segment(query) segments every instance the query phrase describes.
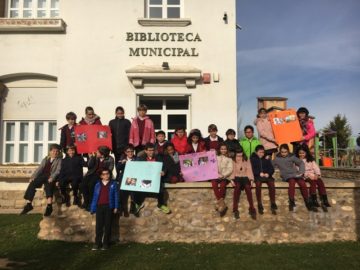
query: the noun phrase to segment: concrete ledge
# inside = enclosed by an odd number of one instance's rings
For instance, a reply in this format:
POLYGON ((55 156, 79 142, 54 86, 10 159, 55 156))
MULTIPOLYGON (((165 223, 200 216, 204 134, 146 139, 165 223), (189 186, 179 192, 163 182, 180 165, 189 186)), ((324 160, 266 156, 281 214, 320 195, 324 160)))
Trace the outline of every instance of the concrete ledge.
POLYGON ((38 19, 31 19, 9 18, 0 18, 0 33, 16 33, 20 32, 24 33, 43 32, 51 32, 64 33, 66 30, 66 26, 65 22, 61 19, 54 18, 38 19))

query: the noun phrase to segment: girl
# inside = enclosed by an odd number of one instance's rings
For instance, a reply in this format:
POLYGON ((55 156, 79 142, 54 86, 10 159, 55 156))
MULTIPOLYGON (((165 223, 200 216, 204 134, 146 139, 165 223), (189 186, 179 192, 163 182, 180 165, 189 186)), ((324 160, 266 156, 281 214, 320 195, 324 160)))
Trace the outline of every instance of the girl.
POLYGON ((179 158, 179 154, 175 151, 175 146, 171 143, 170 143, 166 145, 164 159, 163 157, 163 162, 165 174, 165 182, 174 183, 183 182, 184 180, 181 174, 179 158))
MULTIPOLYGON (((117 176, 117 183, 118 181, 120 188, 122 184, 122 180, 126 165, 127 162, 136 160, 135 153, 134 155, 135 150, 133 146, 132 145, 128 145, 125 149, 123 154, 120 159, 116 164, 117 176)), ((128 203, 128 199, 131 194, 132 196, 132 193, 128 191, 122 190, 120 190, 120 209, 119 207, 120 213, 120 217, 123 213, 124 217, 129 217, 128 203)), ((133 199, 131 205, 133 206, 133 199)))
POLYGON ((79 124, 82 125, 102 125, 101 120, 100 122, 100 117, 97 115, 95 113, 93 108, 89 106, 88 105, 85 109, 85 117, 83 117, 79 124))
POLYGON ((205 142, 204 141, 201 134, 200 130, 196 129, 193 129, 190 133, 188 139, 188 141, 186 153, 190 153, 205 152, 206 150, 205 142))
POLYGON ((299 144, 305 144, 308 146, 310 150, 313 150, 314 144, 314 139, 316 135, 316 133, 313 120, 309 118, 309 113, 308 109, 304 107, 300 107, 297 111, 297 114, 300 124, 303 134, 303 141, 299 144))
POLYGON ((252 219, 256 220, 256 212, 253 201, 251 189, 251 182, 254 178, 251 165, 243 151, 242 147, 235 152, 235 155, 233 165, 233 171, 231 177, 231 183, 234 188, 233 203, 233 214, 235 219, 239 219, 238 205, 240 198, 241 190, 245 190, 245 191, 249 205, 249 213, 252 219))
POLYGON ((266 109, 262 108, 260 110, 259 108, 257 119, 255 120, 255 124, 257 128, 258 133, 261 144, 264 146, 265 150, 265 155, 267 158, 271 158, 273 154, 277 152, 277 144, 275 140, 271 124, 267 116, 267 112, 266 109))
POLYGON ((227 207, 224 200, 225 199, 226 189, 227 182, 233 171, 233 164, 232 160, 228 156, 228 149, 226 144, 222 143, 219 146, 218 154, 217 156, 218 172, 219 178, 212 180, 212 186, 217 202, 215 208, 220 214, 221 217, 225 215, 228 208, 227 207))
POLYGON ((232 158, 236 155, 235 154, 236 150, 240 149, 240 145, 239 140, 235 138, 236 134, 235 130, 233 129, 228 129, 226 132, 226 138, 225 143, 228 147, 229 153, 229 157, 232 158))
POLYGON ((175 134, 171 141, 171 142, 174 146, 176 151, 177 152, 181 155, 186 154, 187 148, 187 138, 188 140, 186 133, 185 128, 181 127, 177 127, 179 128, 175 129, 175 134))
POLYGON ((305 166, 303 162, 294 155, 290 153, 288 144, 282 144, 280 147, 280 153, 276 155, 275 159, 273 161, 273 166, 279 168, 282 180, 289 183, 288 195, 289 197, 289 211, 293 211, 295 206, 295 184, 297 183, 300 188, 301 193, 305 202, 307 209, 316 212, 317 208, 313 207, 309 199, 309 195, 307 187, 305 181, 303 177, 305 172, 305 166))
POLYGON ((311 184, 309 189, 312 203, 316 207, 320 206, 317 200, 316 187, 318 188, 318 191, 321 198, 321 206, 324 212, 327 212, 327 207, 330 207, 327 196, 326 189, 324 183, 321 178, 321 174, 319 166, 315 162, 313 157, 310 152, 309 148, 305 144, 300 146, 297 150, 296 155, 299 158, 304 162, 305 166, 305 173, 304 175, 306 180, 311 184))
POLYGON ((258 145, 255 149, 255 151, 250 158, 256 186, 256 194, 258 205, 258 211, 261 216, 264 212, 264 210, 261 197, 261 193, 262 183, 266 183, 268 187, 271 205, 272 214, 276 215, 277 206, 275 202, 275 190, 274 179, 272 176, 274 172, 274 169, 270 160, 266 158, 265 149, 263 145, 258 145))

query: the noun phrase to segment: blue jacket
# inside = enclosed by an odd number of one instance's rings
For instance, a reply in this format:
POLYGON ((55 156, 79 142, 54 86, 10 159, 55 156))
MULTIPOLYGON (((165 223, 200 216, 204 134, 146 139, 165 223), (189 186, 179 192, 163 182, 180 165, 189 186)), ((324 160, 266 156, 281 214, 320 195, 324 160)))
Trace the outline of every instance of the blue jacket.
MULTIPOLYGON (((119 207, 119 191, 118 186, 116 182, 112 180, 110 180, 109 186, 110 184, 109 191, 109 205, 111 209, 118 209, 119 207)), ((93 199, 91 205, 90 211, 91 213, 95 213, 97 208, 97 205, 100 193, 101 184, 101 180, 99 180, 96 184, 94 190, 93 199)))

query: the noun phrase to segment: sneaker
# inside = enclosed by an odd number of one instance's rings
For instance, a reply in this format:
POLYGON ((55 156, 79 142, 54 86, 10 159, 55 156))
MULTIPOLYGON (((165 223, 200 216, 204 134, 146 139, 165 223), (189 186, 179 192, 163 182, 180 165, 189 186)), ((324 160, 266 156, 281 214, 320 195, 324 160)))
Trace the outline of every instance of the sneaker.
POLYGON ((45 210, 44 215, 46 217, 50 216, 53 210, 52 205, 48 205, 45 210))
POLYGON ((109 245, 104 244, 102 248, 100 249, 102 250, 105 251, 103 250, 108 250, 109 249, 109 245))
POLYGON ((165 205, 161 205, 160 208, 158 205, 158 209, 164 213, 166 214, 170 214, 171 212, 170 208, 165 205))
POLYGON ((259 204, 258 207, 258 211, 260 215, 263 215, 264 213, 264 208, 262 204, 259 204))
POLYGON ((296 207, 295 201, 290 199, 289 202, 289 211, 293 212, 295 207, 296 207))
POLYGON ((31 211, 32 209, 33 211, 33 207, 31 203, 27 203, 24 207, 21 213, 20 214, 20 215, 24 215, 31 211))
POLYGON ((95 246, 94 244, 91 250, 93 251, 96 251, 100 249, 100 246, 95 244, 95 246))
POLYGON ((235 219, 240 219, 239 211, 237 210, 236 209, 233 213, 234 220, 235 219))

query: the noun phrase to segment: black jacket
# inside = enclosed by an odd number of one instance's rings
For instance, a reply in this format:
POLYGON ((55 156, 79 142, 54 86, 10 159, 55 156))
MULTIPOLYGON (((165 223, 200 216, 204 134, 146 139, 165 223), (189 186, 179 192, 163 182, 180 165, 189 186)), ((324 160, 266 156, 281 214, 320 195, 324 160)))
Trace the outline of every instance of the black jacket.
POLYGON ((240 144, 238 140, 236 139, 232 140, 228 140, 228 139, 223 142, 228 146, 229 153, 230 152, 234 152, 239 149, 240 149, 240 144))
MULTIPOLYGON (((127 160, 126 156, 123 155, 120 159, 119 162, 116 163, 117 180, 117 181, 121 182, 122 178, 123 175, 125 170, 126 164, 128 162, 122 163, 121 161, 125 159, 127 160)), ((136 159, 135 155, 132 160, 133 161, 137 160, 136 159)))
POLYGON ((67 156, 62 160, 62 164, 59 176, 58 177, 59 180, 64 179, 79 179, 83 178, 83 168, 85 165, 85 163, 82 156, 80 155, 76 155, 71 158, 72 157, 67 156))
POLYGON ((163 160, 163 164, 165 176, 165 181, 169 180, 170 178, 174 176, 179 177, 181 172, 180 163, 180 162, 175 163, 174 159, 169 155, 164 155, 163 160))
POLYGON ((274 173, 274 168, 272 164, 271 160, 267 159, 264 157, 260 159, 256 154, 257 153, 253 153, 250 159, 254 176, 255 180, 260 178, 260 172, 269 174, 269 177, 272 178, 272 176, 274 173))
MULTIPOLYGON (((94 174, 98 168, 98 167, 100 160, 100 159, 95 156, 91 156, 88 162, 88 170, 86 174, 86 176, 88 176, 94 174)), ((109 156, 105 158, 103 162, 103 167, 110 170, 112 172, 114 168, 114 158, 110 156, 109 156)))
POLYGON ((109 122, 109 126, 111 130, 112 136, 112 143, 113 151, 116 151, 116 149, 120 149, 126 146, 129 142, 129 135, 130 131, 131 123, 129 120, 124 118, 120 119, 116 117, 117 118, 113 119, 109 122))
POLYGON ((60 128, 61 129, 60 144, 61 147, 64 151, 65 152, 67 144, 70 145, 74 145, 75 141, 74 125, 69 131, 68 126, 67 124, 60 128), (68 144, 67 142, 68 140, 68 144))

